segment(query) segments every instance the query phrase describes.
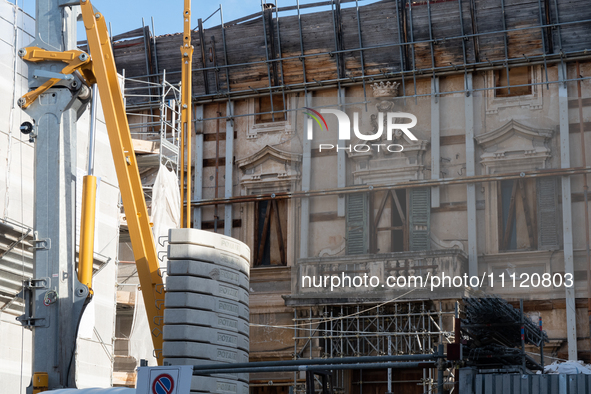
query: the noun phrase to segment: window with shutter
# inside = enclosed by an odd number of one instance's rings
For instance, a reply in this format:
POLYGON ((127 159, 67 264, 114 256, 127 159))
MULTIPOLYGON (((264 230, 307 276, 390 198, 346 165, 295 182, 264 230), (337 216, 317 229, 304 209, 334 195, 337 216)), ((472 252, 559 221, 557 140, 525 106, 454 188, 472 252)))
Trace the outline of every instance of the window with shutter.
POLYGON ((553 177, 544 177, 537 180, 537 208, 538 216, 538 249, 543 250, 555 250, 560 248, 560 220, 558 208, 558 190, 559 184, 557 179, 553 177))
POLYGON ((558 179, 550 177, 526 180, 522 179, 499 181, 497 189, 499 236, 499 251, 530 250, 555 250, 560 248, 560 218, 558 208, 558 179))
POLYGON ((368 234, 368 214, 369 210, 368 197, 367 193, 357 193, 353 194, 348 194, 346 200, 346 255, 356 255, 368 253, 368 243, 369 239, 368 234))
POLYGON ((422 251, 430 249, 430 235, 429 231, 430 227, 430 188, 412 188, 409 193, 409 200, 410 204, 409 213, 410 218, 409 229, 409 245, 410 251, 422 251))

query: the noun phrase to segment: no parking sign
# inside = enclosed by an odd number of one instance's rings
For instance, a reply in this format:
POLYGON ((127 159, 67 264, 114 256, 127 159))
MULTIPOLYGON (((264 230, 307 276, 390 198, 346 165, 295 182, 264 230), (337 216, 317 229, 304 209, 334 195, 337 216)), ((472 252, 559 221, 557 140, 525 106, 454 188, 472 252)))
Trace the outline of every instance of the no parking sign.
POLYGON ((174 380, 169 374, 163 373, 155 378, 152 384, 152 394, 172 394, 175 384, 174 380))
POLYGON ((192 371, 192 366, 165 366, 163 367, 142 367, 138 368, 138 377, 136 389, 137 394, 190 394, 192 371))

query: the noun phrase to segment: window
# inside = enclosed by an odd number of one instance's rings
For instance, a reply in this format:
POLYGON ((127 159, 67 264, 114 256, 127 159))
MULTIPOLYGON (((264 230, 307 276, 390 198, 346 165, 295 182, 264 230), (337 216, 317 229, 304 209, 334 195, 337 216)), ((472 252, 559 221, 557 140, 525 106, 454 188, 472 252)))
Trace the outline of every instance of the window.
POLYGON ((287 200, 268 200, 255 203, 255 225, 254 260, 254 266, 268 266, 287 265, 286 251, 287 245, 287 200))
POLYGON ((373 193, 372 206, 373 215, 371 222, 372 233, 370 237, 370 253, 398 252, 408 250, 408 227, 406 218, 408 217, 406 193, 406 190, 389 190, 387 191, 373 193))
POLYGON ((271 107, 271 99, 270 95, 264 95, 256 100, 255 98, 256 107, 255 109, 256 113, 260 113, 260 115, 256 115, 255 122, 256 124, 265 123, 285 121, 286 119, 285 113, 281 111, 285 111, 283 96, 282 94, 272 94, 272 100, 273 105, 271 107))
POLYGON ((499 181, 498 194, 499 251, 528 250, 554 250, 560 248, 560 225, 558 209, 558 197, 557 182, 555 178, 548 177, 539 179, 499 181))
POLYGON ((522 67, 515 67, 509 68, 508 77, 507 76, 507 68, 494 71, 494 75, 495 87, 501 89, 495 89, 495 97, 510 97, 528 95, 532 94, 531 68, 527 66, 522 67), (529 85, 527 86, 517 86, 519 85, 529 85))
POLYGON ((351 194, 347 196, 346 229, 346 253, 350 255, 372 253, 383 253, 407 251, 421 251, 430 249, 430 188, 414 188, 407 190, 394 190, 380 191, 368 194, 364 193, 351 194))

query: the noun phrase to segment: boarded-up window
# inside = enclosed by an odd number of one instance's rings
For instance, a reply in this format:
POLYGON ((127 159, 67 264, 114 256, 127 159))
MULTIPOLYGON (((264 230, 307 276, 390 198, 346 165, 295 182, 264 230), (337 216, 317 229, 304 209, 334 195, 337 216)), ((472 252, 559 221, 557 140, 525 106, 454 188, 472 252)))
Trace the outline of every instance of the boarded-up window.
POLYGON ((269 201, 260 201, 255 204, 255 225, 254 260, 254 266, 287 265, 286 255, 287 241, 287 200, 271 200, 269 201))
POLYGON ((273 105, 271 105, 271 99, 270 95, 264 95, 257 99, 256 99, 256 113, 260 114, 255 116, 255 121, 257 124, 262 123, 266 123, 282 121, 286 120, 285 114, 283 111, 285 110, 283 96, 282 94, 273 94, 273 99, 272 101, 273 105))
POLYGON ((514 67, 510 68, 507 76, 507 68, 494 71, 495 81, 495 88, 496 86, 495 95, 497 97, 509 97, 527 95, 532 94, 531 77, 531 68, 528 66, 514 67), (527 85, 525 86, 518 86, 520 85, 527 85))
POLYGON ((368 212, 369 210, 368 197, 367 193, 347 194, 346 203, 346 255, 356 255, 368 253, 368 212))
POLYGON ((500 181, 498 185, 498 212, 499 234, 499 251, 525 250, 539 250, 558 249, 560 244, 560 224, 558 212, 558 197, 555 178, 541 178, 537 180, 512 180, 500 181))

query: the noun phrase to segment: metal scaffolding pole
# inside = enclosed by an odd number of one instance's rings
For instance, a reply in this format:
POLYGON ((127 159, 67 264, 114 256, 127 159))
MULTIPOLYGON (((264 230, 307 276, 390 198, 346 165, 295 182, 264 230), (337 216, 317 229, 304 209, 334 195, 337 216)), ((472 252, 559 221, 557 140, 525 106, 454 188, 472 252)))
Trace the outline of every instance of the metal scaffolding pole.
MULTIPOLYGON (((323 312, 313 313, 311 308, 302 309, 295 307, 294 312, 294 345, 297 354, 309 354, 309 358, 300 363, 321 363, 324 359, 318 357, 328 356, 346 362, 350 360, 365 360, 375 356, 404 360, 408 358, 437 357, 438 350, 434 346, 448 341, 455 333, 442 329, 445 322, 447 327, 453 327, 454 311, 443 311, 442 306, 430 301, 396 301, 390 304, 377 307, 373 305, 326 305, 321 307, 323 312), (440 322, 438 327, 432 328, 431 322, 436 320, 440 322), (317 346, 324 349, 324 355, 317 352, 317 346)), ((422 381, 425 392, 429 391, 433 381, 428 377, 438 367, 434 366, 414 366, 418 368, 424 368, 424 377, 422 381)), ((344 390, 344 377, 341 372, 341 379, 335 379, 336 390, 344 390)), ((389 382, 393 381, 391 372, 387 375, 389 382)), ((358 383, 361 391, 363 378, 358 383)), ((294 375, 294 387, 298 384, 294 375)))

